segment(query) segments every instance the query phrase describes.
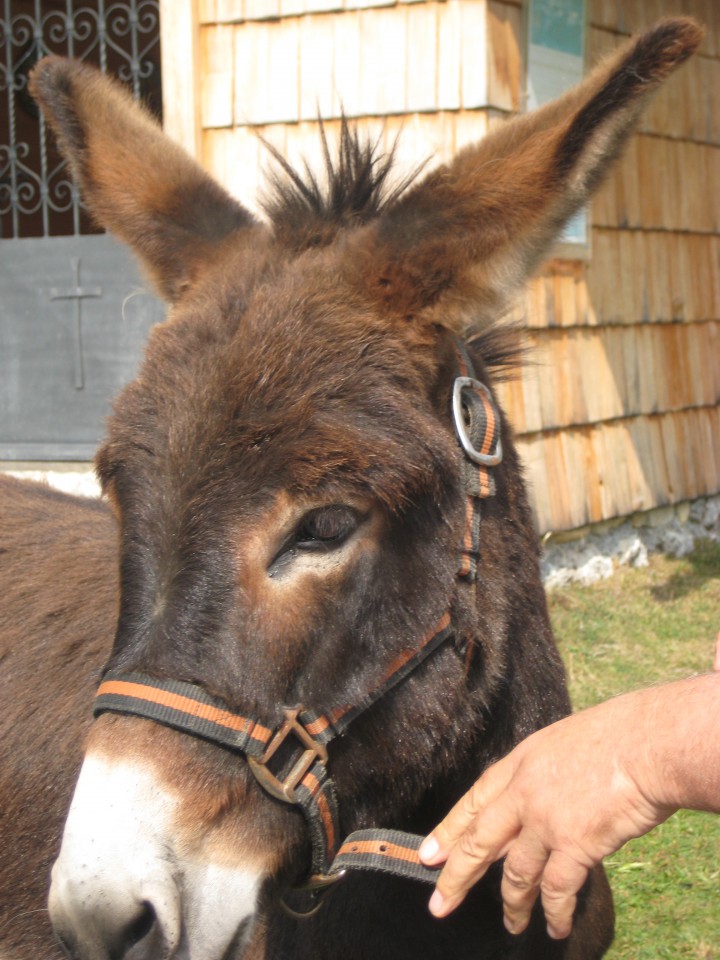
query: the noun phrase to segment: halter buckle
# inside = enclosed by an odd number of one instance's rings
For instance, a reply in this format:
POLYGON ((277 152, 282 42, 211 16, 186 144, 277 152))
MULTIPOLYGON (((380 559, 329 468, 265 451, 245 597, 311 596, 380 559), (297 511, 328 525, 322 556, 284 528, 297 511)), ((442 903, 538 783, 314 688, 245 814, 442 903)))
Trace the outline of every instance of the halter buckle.
POLYGON ((295 792, 298 785, 310 769, 316 762, 327 763, 328 756, 326 746, 313 738, 298 718, 304 707, 285 708, 285 719, 267 746, 261 758, 247 757, 250 768, 260 785, 273 797, 284 802, 295 804, 299 801, 295 792), (281 779, 268 769, 267 764, 292 733, 305 748, 287 774, 281 779))
MULTIPOLYGON (((495 438, 494 449, 487 453, 476 449, 470 436, 464 410, 465 404, 463 394, 466 390, 474 391, 483 395, 495 413, 495 408, 490 391, 485 384, 473 378, 460 376, 455 379, 453 390, 452 405, 455 430, 466 455, 473 461, 482 466, 489 467, 498 465, 503 460, 503 452, 499 432, 495 438)), ((473 416, 468 405, 469 415, 473 416)))

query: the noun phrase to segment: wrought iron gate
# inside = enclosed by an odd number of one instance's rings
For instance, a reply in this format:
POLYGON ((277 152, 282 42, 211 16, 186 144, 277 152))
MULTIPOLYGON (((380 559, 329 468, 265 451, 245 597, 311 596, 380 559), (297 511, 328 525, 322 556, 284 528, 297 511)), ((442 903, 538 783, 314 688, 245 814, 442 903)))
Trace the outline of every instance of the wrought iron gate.
POLYGON ((126 81, 158 114, 161 105, 159 51, 159 0, 74 2, 70 0, 0 0, 0 459, 90 459, 101 434, 111 398, 133 374, 150 326, 163 317, 163 307, 147 291, 127 250, 92 224, 27 88, 27 77, 35 62, 50 52, 88 61, 126 81))

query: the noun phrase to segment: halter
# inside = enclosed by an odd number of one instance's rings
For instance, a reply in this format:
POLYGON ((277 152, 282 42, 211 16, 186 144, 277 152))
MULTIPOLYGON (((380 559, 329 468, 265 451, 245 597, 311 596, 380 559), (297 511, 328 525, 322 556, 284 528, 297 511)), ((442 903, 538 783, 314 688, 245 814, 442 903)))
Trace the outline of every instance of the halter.
MULTIPOLYGON (((328 744, 347 730, 352 721, 400 683, 439 648, 451 639, 460 654, 472 651, 468 643, 458 638, 448 610, 416 646, 406 650, 389 666, 382 680, 359 701, 324 714, 300 705, 284 710, 285 719, 275 731, 256 718, 234 713, 198 685, 170 679, 161 680, 136 672, 108 672, 98 690, 94 705, 94 716, 108 711, 139 716, 207 740, 244 755, 259 784, 271 797, 300 807, 306 819, 312 844, 312 868, 310 878, 301 888, 314 892, 326 888, 351 870, 369 870, 434 883, 440 868, 428 868, 419 861, 418 850, 423 837, 389 829, 359 829, 340 842, 338 806, 334 784, 328 772, 328 744)), ((459 372, 454 384, 452 414, 456 434, 464 452, 463 475, 466 493, 465 529, 456 573, 463 582, 473 582, 477 576, 480 546, 480 501, 494 494, 496 485, 489 469, 502 461, 499 417, 488 388, 475 378, 473 366, 463 343, 455 342, 459 372)))

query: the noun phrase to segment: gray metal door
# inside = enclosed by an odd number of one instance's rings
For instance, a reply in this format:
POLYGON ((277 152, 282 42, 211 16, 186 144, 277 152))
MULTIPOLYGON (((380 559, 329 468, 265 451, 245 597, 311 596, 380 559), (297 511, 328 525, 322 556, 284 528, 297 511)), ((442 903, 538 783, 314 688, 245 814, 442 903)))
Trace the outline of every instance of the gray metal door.
POLYGON ((159 0, 77 3, 70 0, 0 0, 0 460, 82 460, 92 458, 113 396, 135 373, 150 326, 162 318, 165 309, 149 292, 128 252, 109 235, 98 232, 88 217, 36 107, 27 92, 27 76, 34 63, 47 53, 60 53, 90 62, 130 83, 135 94, 160 111, 159 0))

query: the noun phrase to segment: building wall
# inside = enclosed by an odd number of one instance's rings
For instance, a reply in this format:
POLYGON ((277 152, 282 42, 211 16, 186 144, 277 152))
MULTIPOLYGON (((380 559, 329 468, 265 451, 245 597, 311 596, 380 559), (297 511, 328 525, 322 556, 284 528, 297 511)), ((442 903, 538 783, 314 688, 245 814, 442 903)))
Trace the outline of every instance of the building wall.
POLYGON ((532 283, 527 314, 539 367, 526 370, 519 382, 508 387, 508 404, 530 472, 540 528, 565 529, 707 495, 720 490, 720 190, 720 6, 700 0, 680 4, 658 0, 592 0, 589 50, 593 61, 630 34, 681 7, 708 25, 707 38, 700 52, 659 93, 619 165, 592 205, 592 254, 587 264, 557 264, 532 283))
MULTIPOLYGON (((709 28, 702 50, 660 92, 616 171, 591 206, 591 252, 588 260, 553 260, 533 282, 522 306, 535 356, 516 381, 502 387, 502 401, 516 429, 520 451, 526 462, 539 531, 566 530, 720 491, 720 5, 714 0, 588 0, 590 62, 662 15, 680 12, 695 14, 709 28)), ((523 0, 197 0, 197 147, 202 163, 249 206, 254 207, 269 159, 256 134, 261 134, 291 160, 319 164, 318 111, 332 137, 343 111, 389 146, 402 128, 398 153, 401 169, 409 169, 430 154, 439 163, 522 107, 523 0)))

